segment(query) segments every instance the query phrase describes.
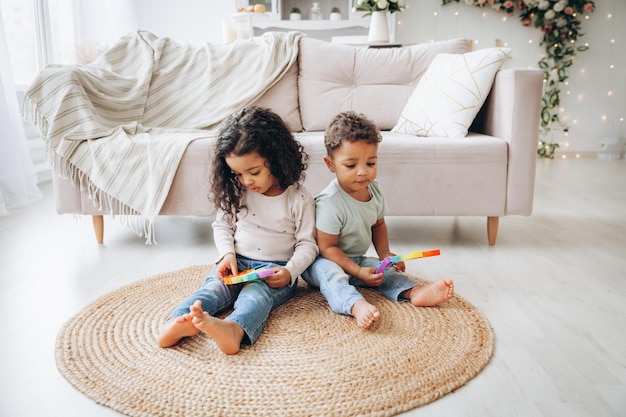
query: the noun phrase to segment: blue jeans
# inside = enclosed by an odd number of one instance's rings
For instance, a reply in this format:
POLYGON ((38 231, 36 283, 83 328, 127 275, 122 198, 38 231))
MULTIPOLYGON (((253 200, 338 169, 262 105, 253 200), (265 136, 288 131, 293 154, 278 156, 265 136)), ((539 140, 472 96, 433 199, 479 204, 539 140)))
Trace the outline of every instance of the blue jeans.
MULTIPOLYGON (((245 334, 241 345, 251 345, 255 343, 264 327, 271 311, 283 304, 295 295, 297 286, 295 281, 293 285, 277 289, 272 288, 262 281, 254 281, 232 285, 225 285, 216 275, 216 266, 214 266, 201 287, 175 308, 168 318, 181 316, 190 312, 191 305, 197 300, 201 301, 203 311, 207 312, 212 316, 217 316, 233 308, 233 312, 224 319, 235 323, 243 329, 245 334)), ((273 262, 252 260, 241 256, 237 256, 237 266, 240 273, 247 269, 270 268, 277 266, 284 266, 286 262, 273 262)))
MULTIPOLYGON (((366 283, 361 280, 346 273, 341 266, 330 260, 319 256, 309 268, 302 274, 302 278, 309 284, 319 289, 328 302, 330 307, 334 312, 351 316, 351 311, 355 302, 364 298, 355 287, 369 287, 366 283)), ((399 295, 419 284, 402 273, 397 271, 392 267, 385 269, 383 282, 375 289, 388 298, 398 301, 405 301, 399 295)), ((349 259, 363 267, 376 267, 379 262, 378 258, 362 256, 349 259)))

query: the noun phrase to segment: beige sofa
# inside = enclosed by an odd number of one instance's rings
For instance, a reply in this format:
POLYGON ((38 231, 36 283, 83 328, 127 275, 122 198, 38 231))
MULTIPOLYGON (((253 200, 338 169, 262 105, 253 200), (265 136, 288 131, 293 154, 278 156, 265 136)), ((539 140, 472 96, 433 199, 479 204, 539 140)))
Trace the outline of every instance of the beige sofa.
MULTIPOLYGON (((384 137, 379 149, 379 180, 385 192, 390 216, 481 216, 487 219, 488 244, 495 245, 499 217, 510 215, 528 215, 532 213, 542 76, 542 71, 531 69, 502 69, 498 71, 491 91, 466 138, 422 137, 391 132, 413 90, 435 56, 440 53, 462 53, 467 51, 467 40, 459 39, 395 48, 370 48, 340 45, 304 37, 299 42, 298 59, 285 76, 261 97, 255 104, 271 108, 284 118, 295 135, 303 144, 311 157, 305 183, 312 195, 318 192, 333 178, 324 163, 323 131, 336 112, 351 109, 365 114, 376 122, 384 137)), ((213 139, 199 139, 190 143, 183 156, 160 214, 165 215, 213 215, 214 209, 207 198, 209 186, 208 176, 213 139)), ((93 215, 97 241, 103 242, 103 215, 111 214, 95 207, 85 190, 72 186, 67 179, 55 177, 53 181, 57 212, 93 215)))

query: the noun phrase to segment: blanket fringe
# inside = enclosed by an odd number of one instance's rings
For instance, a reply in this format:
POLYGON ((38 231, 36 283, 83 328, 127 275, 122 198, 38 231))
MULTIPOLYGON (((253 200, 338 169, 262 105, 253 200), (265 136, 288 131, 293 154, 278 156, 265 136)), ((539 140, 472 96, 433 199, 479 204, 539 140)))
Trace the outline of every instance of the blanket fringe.
POLYGON ((130 229, 140 237, 145 237, 146 245, 157 244, 156 240, 154 222, 146 218, 139 213, 103 191, 99 188, 78 168, 57 154, 51 144, 48 136, 49 124, 45 117, 39 112, 36 105, 26 97, 23 102, 22 113, 24 118, 31 121, 40 131, 43 139, 46 159, 55 174, 64 179, 68 179, 73 187, 80 187, 80 190, 86 191, 95 208, 116 219, 122 224, 130 229))

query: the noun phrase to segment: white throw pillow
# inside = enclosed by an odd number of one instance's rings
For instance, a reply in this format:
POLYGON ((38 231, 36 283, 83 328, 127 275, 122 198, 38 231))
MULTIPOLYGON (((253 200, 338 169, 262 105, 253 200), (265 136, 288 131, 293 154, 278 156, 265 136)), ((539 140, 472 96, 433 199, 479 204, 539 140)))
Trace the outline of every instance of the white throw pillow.
POLYGON ((420 136, 451 137, 465 137, 471 124, 482 106, 491 89, 496 74, 510 54, 510 48, 488 48, 461 54, 438 54, 430 65, 409 99, 392 131, 420 136))

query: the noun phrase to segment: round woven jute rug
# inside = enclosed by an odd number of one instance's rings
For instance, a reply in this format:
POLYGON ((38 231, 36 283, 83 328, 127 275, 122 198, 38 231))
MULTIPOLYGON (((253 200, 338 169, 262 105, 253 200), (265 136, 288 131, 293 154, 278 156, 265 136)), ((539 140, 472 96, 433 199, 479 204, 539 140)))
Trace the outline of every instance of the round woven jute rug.
POLYGON ((271 314, 266 327, 255 345, 243 348, 237 355, 224 355, 212 340, 202 333, 168 349, 158 348, 156 340, 161 323, 173 308, 199 286, 210 269, 210 265, 194 266, 144 279, 118 289, 97 299, 65 323, 57 336, 56 361, 61 374, 81 392, 98 403, 130 416, 392 416, 431 402, 465 384, 482 370, 493 356, 494 338, 488 322, 481 312, 458 295, 440 306, 421 308, 388 300, 371 290, 362 290, 365 297, 379 308, 382 316, 370 330, 360 330, 352 318, 333 313, 320 292, 300 283, 297 295, 271 314))

